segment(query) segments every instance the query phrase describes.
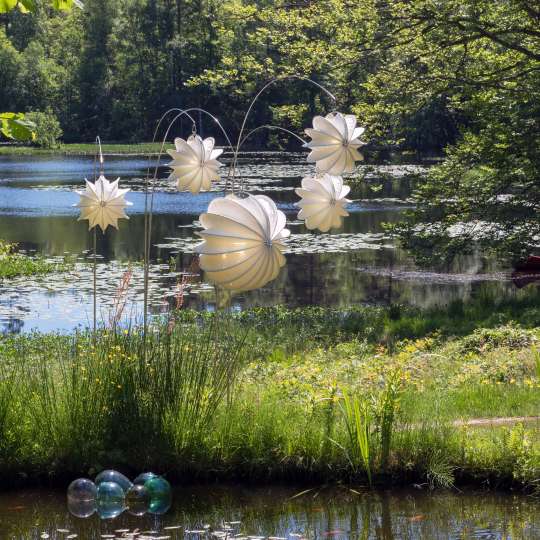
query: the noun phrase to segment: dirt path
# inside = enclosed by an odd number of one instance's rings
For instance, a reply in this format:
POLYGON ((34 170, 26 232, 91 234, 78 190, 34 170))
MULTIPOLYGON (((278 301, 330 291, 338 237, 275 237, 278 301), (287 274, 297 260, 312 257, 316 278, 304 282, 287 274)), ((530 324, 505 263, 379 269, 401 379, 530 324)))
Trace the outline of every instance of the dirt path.
POLYGON ((522 422, 525 423, 540 422, 540 416, 523 416, 519 417, 506 417, 484 418, 478 418, 466 420, 458 420, 453 422, 453 425, 457 427, 466 426, 491 426, 510 425, 522 422))

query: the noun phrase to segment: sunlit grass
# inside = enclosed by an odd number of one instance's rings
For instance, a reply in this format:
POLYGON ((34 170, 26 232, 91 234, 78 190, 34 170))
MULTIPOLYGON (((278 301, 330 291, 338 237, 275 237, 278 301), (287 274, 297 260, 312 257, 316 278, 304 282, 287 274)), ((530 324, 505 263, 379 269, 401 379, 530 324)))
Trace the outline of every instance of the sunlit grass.
MULTIPOLYGON (((88 155, 93 156, 96 151, 96 147, 95 143, 76 143, 72 144, 62 144, 59 148, 53 149, 47 149, 30 146, 0 145, 0 155, 49 155, 53 154, 60 155, 88 155)), ((161 142, 156 143, 122 143, 102 144, 102 153, 111 155, 118 154, 130 155, 128 154, 141 155, 152 153, 157 154, 160 150, 161 146, 161 142)))

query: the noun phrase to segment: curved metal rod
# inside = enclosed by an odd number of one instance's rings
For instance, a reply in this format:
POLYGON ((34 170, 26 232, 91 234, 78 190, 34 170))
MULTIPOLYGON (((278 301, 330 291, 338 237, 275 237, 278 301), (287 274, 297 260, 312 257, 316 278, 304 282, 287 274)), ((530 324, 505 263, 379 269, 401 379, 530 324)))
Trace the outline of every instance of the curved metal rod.
MULTIPOLYGON (((97 328, 97 225, 93 231, 93 339, 95 345, 97 328)), ((99 159, 100 167, 99 165, 100 176, 104 175, 104 160, 103 156, 100 136, 98 135, 95 140, 97 146, 96 151, 94 154, 94 184, 97 180, 97 165, 98 153, 99 155, 99 159)))
POLYGON ((253 134, 259 130, 263 129, 276 130, 283 131, 293 136, 297 139, 304 144, 306 144, 305 140, 295 133, 287 129, 280 126, 270 125, 267 124, 256 127, 245 135, 238 147, 241 148, 245 141, 253 134))
POLYGON ((286 75, 288 76, 278 77, 273 79, 263 86, 259 92, 255 96, 251 102, 245 115, 241 126, 236 149, 231 167, 233 176, 236 168, 239 147, 248 118, 254 105, 262 93, 269 87, 274 84, 283 80, 292 79, 304 80, 314 85, 327 94, 333 101, 337 101, 337 98, 328 90, 325 87, 309 78, 298 75, 286 75))
MULTIPOLYGON (((226 131, 220 122, 217 117, 213 116, 212 114, 205 110, 197 107, 187 109, 188 112, 195 111, 202 112, 209 116, 220 128, 226 139, 231 150, 234 152, 234 147, 226 131)), ((227 191, 229 183, 231 184, 231 190, 234 191, 234 181, 230 173, 230 166, 229 168, 229 174, 227 175, 227 179, 225 185, 225 190, 227 191)))
POLYGON ((104 171, 104 160, 102 151, 101 140, 99 136, 100 135, 96 136, 95 142, 99 150, 95 152, 94 157, 94 183, 97 179, 97 165, 98 153, 99 155, 99 161, 100 165, 99 169, 100 171, 100 175, 103 175, 104 171))
POLYGON ((193 117, 183 109, 177 108, 171 108, 164 113, 159 120, 153 135, 152 143, 154 143, 162 123, 169 114, 173 112, 178 113, 169 125, 164 137, 158 156, 158 161, 155 167, 154 175, 152 181, 152 189, 150 201, 150 208, 148 202, 148 190, 150 179, 150 162, 152 155, 149 151, 148 160, 148 166, 145 181, 145 196, 144 219, 144 275, 143 279, 144 287, 143 312, 143 324, 144 340, 146 340, 148 311, 148 288, 149 266, 149 261, 151 237, 153 196, 153 186, 157 176, 157 170, 159 166, 165 143, 172 125, 179 117, 186 115, 191 121, 194 127, 196 123, 193 117))
POLYGON ((219 119, 207 111, 201 108, 195 107, 187 109, 186 108, 186 112, 191 112, 195 111, 204 113, 210 117, 220 128, 227 141, 230 148, 233 149, 234 147, 226 131, 220 122, 219 119))
MULTIPOLYGON (((143 318, 144 340, 146 340, 147 320, 148 292, 149 255, 149 241, 148 224, 149 220, 148 211, 148 188, 150 173, 152 154, 150 151, 148 157, 148 162, 147 173, 145 179, 145 193, 144 216, 144 275, 143 279, 144 287, 144 291, 143 310, 144 308, 143 318)), ((154 131, 152 143, 154 143, 162 123, 169 114, 173 112, 181 112, 184 110, 177 108, 171 108, 162 114, 154 131)), ((187 115, 195 126, 195 120, 188 113, 187 115)))

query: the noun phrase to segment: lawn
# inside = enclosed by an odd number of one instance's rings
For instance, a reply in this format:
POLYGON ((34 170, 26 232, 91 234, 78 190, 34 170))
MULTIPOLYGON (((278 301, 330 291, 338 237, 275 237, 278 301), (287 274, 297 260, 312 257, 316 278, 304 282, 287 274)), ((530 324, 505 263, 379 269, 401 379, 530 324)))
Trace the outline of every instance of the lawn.
MULTIPOLYGON (((29 145, 18 145, 8 144, 0 145, 0 155, 10 156, 55 155, 94 156, 96 152, 97 147, 95 143, 73 143, 71 144, 63 144, 56 148, 41 148, 29 145)), ((102 144, 102 151, 104 155, 138 155, 159 154, 162 142, 150 143, 106 143, 102 144)), ((170 148, 172 143, 168 142, 164 148, 170 148)))

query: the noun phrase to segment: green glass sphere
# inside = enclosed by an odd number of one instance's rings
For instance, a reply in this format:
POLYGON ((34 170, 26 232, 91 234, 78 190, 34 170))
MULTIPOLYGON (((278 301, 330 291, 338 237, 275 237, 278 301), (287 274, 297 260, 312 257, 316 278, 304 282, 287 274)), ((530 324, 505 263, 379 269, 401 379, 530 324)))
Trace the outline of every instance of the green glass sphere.
POLYGON ((165 514, 169 509, 172 502, 172 492, 171 487, 168 481, 161 477, 154 477, 145 482, 144 486, 148 491, 150 495, 150 499, 149 512, 155 514, 165 514))

